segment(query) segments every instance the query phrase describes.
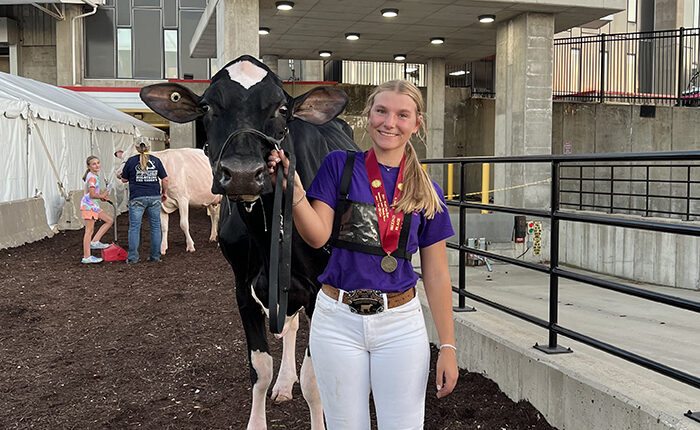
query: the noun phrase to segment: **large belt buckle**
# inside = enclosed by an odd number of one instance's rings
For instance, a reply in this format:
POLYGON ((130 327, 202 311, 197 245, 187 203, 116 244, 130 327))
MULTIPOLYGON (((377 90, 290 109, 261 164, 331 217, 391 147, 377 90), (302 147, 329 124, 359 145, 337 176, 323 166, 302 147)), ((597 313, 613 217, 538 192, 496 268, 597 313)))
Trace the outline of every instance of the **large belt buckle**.
POLYGON ((349 291, 345 293, 349 301, 348 305, 350 308, 351 312, 361 315, 373 315, 384 311, 384 301, 379 290, 361 289, 359 290, 349 291))

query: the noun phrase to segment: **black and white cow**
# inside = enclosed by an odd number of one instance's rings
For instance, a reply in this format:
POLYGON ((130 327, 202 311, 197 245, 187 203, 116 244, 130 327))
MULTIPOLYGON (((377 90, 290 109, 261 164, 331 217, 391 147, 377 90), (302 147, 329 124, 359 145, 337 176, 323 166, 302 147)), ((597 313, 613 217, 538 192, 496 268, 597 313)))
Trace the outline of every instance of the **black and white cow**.
MULTIPOLYGON (((242 56, 228 64, 212 78, 211 84, 201 97, 176 84, 158 84, 143 88, 141 97, 154 111, 175 122, 201 121, 205 129, 207 150, 213 173, 212 193, 226 195, 231 203, 222 200, 219 240, 223 254, 234 270, 238 305, 247 340, 253 387, 252 407, 248 429, 266 429, 265 408, 266 394, 272 379, 272 358, 269 353, 265 318, 268 300, 269 247, 272 218, 272 187, 266 164, 273 140, 280 140, 285 152, 296 156, 298 173, 305 188, 309 186, 326 154, 337 149, 358 149, 352 139, 352 131, 347 123, 335 117, 345 108, 348 99, 344 92, 330 87, 318 87, 294 99, 285 93, 280 79, 263 64, 251 56, 242 56)), ((311 319, 316 296, 320 288, 317 278, 329 260, 326 251, 310 248, 294 231, 292 244, 292 279, 286 323, 281 335, 283 339, 283 355, 278 377, 272 392, 272 400, 279 401, 291 399, 293 385, 297 380, 294 351, 299 312, 302 308, 311 319)), ((304 357, 301 372, 301 389, 311 411, 312 430, 324 429, 322 409, 309 354, 304 357)))

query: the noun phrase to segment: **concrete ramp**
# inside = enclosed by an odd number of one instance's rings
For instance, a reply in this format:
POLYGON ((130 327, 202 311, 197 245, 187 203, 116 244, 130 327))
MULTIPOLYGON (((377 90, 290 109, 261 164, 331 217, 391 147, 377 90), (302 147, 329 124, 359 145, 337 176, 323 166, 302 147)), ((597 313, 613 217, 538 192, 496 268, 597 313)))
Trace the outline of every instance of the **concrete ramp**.
POLYGON ((34 197, 32 198, 0 203, 0 245, 0 249, 14 247, 39 240, 48 237, 52 237, 53 233, 49 226, 47 221, 44 200, 40 197, 34 197))

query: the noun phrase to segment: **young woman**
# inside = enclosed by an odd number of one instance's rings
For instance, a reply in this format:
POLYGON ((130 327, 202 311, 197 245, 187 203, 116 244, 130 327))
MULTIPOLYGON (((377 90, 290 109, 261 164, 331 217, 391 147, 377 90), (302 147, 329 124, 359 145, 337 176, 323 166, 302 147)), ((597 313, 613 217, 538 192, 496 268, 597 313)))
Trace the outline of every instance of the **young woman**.
POLYGON ((83 242, 83 254, 82 263, 86 264, 91 263, 100 263, 102 259, 91 255, 91 249, 103 249, 108 247, 108 244, 103 244, 100 240, 113 223, 113 219, 103 211, 95 200, 98 199, 105 201, 108 197, 109 191, 106 190, 102 191, 98 174, 100 170, 100 161, 98 157, 94 156, 89 156, 86 161, 87 169, 83 177, 84 185, 84 195, 81 201, 80 209, 82 218, 85 223, 85 230, 83 242), (98 219, 103 221, 103 224, 93 237, 95 222, 98 219))
POLYGON ((149 261, 161 262, 161 243, 162 237, 160 220, 161 202, 165 202, 168 183, 167 174, 159 158, 149 154, 149 146, 144 140, 135 145, 138 154, 131 157, 125 162, 120 178, 125 183, 129 183, 129 223, 127 264, 137 263, 139 259, 138 246, 139 248, 141 226, 144 213, 146 213, 149 222, 150 234, 150 250, 149 261))
MULTIPOLYGON (((429 344, 421 308, 415 289, 417 278, 411 263, 411 255, 419 250, 424 287, 440 341, 436 383, 438 399, 453 391, 458 378, 452 314, 452 293, 446 255, 446 239, 454 234, 440 189, 421 167, 409 138, 424 127, 422 95, 416 87, 405 81, 389 81, 377 87, 368 98, 365 111, 373 146, 368 152, 352 154, 336 150, 327 156, 309 189, 304 191, 299 176, 295 175, 293 215, 297 230, 308 244, 318 248, 330 241, 332 251, 328 266, 318 280, 324 285, 318 295, 311 326, 309 347, 329 429, 370 429, 369 396, 371 390, 375 405, 379 429, 423 429, 425 390, 429 371, 429 344)), ((268 164, 272 174, 277 163, 282 163, 286 173, 290 162, 282 152, 273 151, 268 164)))

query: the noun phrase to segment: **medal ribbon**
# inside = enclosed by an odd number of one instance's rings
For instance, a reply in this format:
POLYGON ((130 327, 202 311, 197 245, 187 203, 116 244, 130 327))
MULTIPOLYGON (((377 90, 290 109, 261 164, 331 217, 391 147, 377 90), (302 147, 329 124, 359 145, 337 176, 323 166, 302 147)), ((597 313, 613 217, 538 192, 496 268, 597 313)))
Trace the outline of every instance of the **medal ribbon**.
MULTIPOLYGON (((383 250, 389 255, 398 248, 398 244, 403 218, 403 212, 397 212, 389 205, 388 200, 380 172, 375 152, 372 147, 368 152, 365 158, 365 166, 370 183, 370 187, 375 203, 377 213, 381 245, 383 250)), ((405 157, 402 157, 396 185, 394 192, 392 205, 398 202, 402 195, 404 163, 405 157)))

